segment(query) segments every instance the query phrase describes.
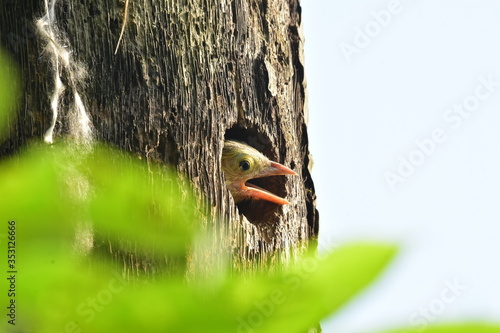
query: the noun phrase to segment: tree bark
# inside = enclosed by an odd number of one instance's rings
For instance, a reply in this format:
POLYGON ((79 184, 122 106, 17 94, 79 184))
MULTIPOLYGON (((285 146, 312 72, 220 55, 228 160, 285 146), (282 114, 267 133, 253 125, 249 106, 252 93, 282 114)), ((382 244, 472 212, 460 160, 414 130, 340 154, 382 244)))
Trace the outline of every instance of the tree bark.
MULTIPOLYGON (((310 172, 310 158, 308 148, 305 80, 302 55, 301 12, 298 0, 229 0, 225 1, 175 0, 120 0, 59 0, 55 5, 57 31, 72 58, 71 71, 80 71, 72 77, 67 70, 62 70, 63 83, 79 91, 94 128, 95 138, 145 158, 171 165, 190 179, 195 189, 207 199, 199 205, 210 208, 203 223, 204 228, 213 231, 212 246, 206 249, 206 257, 214 258, 211 262, 194 257, 189 259, 191 266, 208 270, 223 263, 221 251, 230 254, 233 269, 240 271, 289 262, 311 245, 315 248, 318 231, 318 216, 315 206, 315 194, 310 172), (247 203, 236 207, 225 185, 220 163, 224 139, 234 139, 245 142, 261 151, 271 159, 291 167, 300 177, 278 177, 262 186, 291 201, 291 205, 281 206, 264 202, 247 203), (127 14, 123 38, 115 56, 115 49, 123 22, 126 4, 127 14)), ((40 140, 51 124, 50 97, 54 90, 53 66, 47 59, 47 50, 34 22, 44 14, 44 0, 2 0, 0 16, 0 36, 2 45, 18 63, 24 84, 24 94, 18 105, 18 117, 0 151, 1 155, 9 155, 32 140, 40 140)), ((68 114, 72 104, 70 91, 64 91, 61 107, 62 112, 55 127, 55 140, 72 134, 68 114)))

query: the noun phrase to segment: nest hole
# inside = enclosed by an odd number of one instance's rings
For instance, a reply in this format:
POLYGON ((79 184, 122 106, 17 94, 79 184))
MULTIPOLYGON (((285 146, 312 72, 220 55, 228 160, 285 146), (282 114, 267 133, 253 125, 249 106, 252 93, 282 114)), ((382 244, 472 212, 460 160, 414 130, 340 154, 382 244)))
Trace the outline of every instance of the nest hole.
MULTIPOLYGON (((237 204, 238 212, 245 216, 249 222, 257 226, 267 240, 273 237, 277 225, 282 214, 282 206, 268 201, 260 200, 246 200, 237 204)), ((225 136, 225 140, 235 140, 247 144, 259 151, 268 158, 273 161, 281 163, 272 146, 271 141, 268 136, 252 128, 244 128, 236 125, 226 131, 225 136)), ((270 176, 272 177, 257 178, 246 181, 258 186, 280 197, 285 198, 287 194, 285 184, 287 180, 287 176, 270 176)))

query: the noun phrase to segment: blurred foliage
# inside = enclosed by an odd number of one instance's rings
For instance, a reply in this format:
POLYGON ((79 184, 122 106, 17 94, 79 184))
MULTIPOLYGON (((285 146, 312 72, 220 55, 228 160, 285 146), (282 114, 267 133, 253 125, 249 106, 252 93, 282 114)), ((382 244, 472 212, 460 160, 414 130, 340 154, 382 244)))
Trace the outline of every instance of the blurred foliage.
POLYGON ((487 324, 483 323, 461 323, 457 324, 439 325, 429 327, 415 328, 409 328, 396 330, 392 330, 386 333, 415 333, 419 332, 428 333, 496 333, 500 332, 500 325, 487 324))
POLYGON ((75 239, 75 221, 91 220, 94 230, 105 230, 111 238, 135 240, 137 252, 152 251, 166 256, 186 254, 196 234, 197 219, 195 199, 173 172, 151 165, 145 166, 122 154, 100 146, 86 147, 58 144, 34 147, 0 165, 0 193, 9 193, 2 200, 0 216, 16 222, 17 254, 23 279, 31 283, 22 285, 19 301, 18 326, 27 331, 49 332, 81 329, 85 332, 128 331, 169 332, 228 332, 243 331, 274 332, 278 331, 301 332, 339 307, 377 276, 395 253, 395 247, 375 244, 360 244, 344 247, 319 260, 311 255, 281 272, 251 277, 228 275, 214 281, 188 283, 180 276, 164 276, 148 281, 147 285, 135 285, 124 275, 111 268, 106 261, 89 260, 73 250, 75 239))
MULTIPOLYGON (((164 258, 186 256, 199 236, 196 198, 174 172, 157 165, 139 163, 136 159, 102 146, 86 146, 60 143, 34 146, 0 164, 0 217, 4 234, 8 232, 8 221, 15 221, 16 266, 7 270, 16 270, 16 326, 10 325, 4 316, 2 331, 13 332, 218 332, 304 332, 328 315, 336 311, 368 285, 380 274, 396 253, 395 247, 383 244, 350 244, 318 259, 314 254, 307 254, 295 264, 273 273, 260 273, 250 276, 224 274, 218 279, 187 280, 179 275, 164 275, 147 279, 147 283, 135 284, 126 270, 126 264, 121 271, 104 259, 97 260, 86 252, 77 225, 88 225, 92 232, 99 232, 116 241, 127 240, 134 244, 135 254, 152 253, 164 258)), ((0 121, 4 125, 15 93, 12 72, 0 53, 0 121)), ((500 327, 475 325, 428 328, 427 332, 437 333, 500 332, 500 327)), ((3 305, 11 299, 4 299, 6 293, 2 292, 3 305)))

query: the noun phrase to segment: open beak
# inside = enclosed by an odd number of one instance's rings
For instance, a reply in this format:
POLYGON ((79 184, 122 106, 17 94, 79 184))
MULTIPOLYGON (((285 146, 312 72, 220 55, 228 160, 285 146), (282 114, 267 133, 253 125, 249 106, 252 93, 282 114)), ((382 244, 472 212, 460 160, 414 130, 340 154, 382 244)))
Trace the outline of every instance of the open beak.
MULTIPOLYGON (((243 186, 247 196, 260 200, 264 200, 272 202, 280 205, 289 204, 287 200, 276 195, 262 188, 250 183, 245 182, 243 186)), ((276 162, 271 162, 269 166, 265 168, 251 179, 271 176, 286 175, 297 175, 294 171, 276 162)))

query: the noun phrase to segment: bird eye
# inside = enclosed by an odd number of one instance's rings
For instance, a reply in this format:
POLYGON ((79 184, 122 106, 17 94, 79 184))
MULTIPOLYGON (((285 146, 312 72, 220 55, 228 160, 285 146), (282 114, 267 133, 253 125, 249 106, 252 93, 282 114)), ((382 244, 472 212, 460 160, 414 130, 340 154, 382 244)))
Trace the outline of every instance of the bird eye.
POLYGON ((240 160, 239 166, 240 170, 244 171, 248 171, 250 168, 250 162, 249 162, 246 160, 242 160, 241 162, 240 160))

